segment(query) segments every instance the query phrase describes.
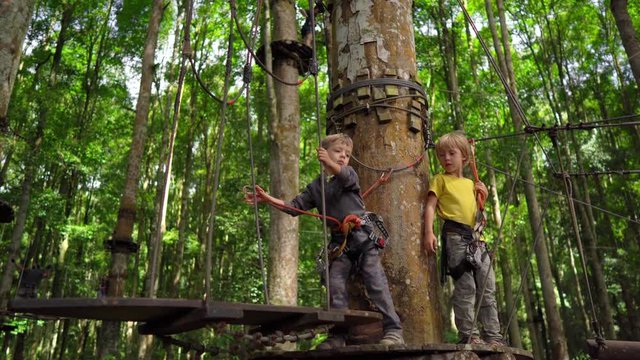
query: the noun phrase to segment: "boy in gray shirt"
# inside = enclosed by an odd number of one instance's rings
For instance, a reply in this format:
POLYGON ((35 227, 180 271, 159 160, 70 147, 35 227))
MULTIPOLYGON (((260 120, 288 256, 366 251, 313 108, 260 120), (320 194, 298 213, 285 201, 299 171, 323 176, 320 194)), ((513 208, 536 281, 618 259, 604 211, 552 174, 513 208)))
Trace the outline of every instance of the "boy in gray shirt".
MULTIPOLYGON (((382 314, 384 336, 380 343, 386 345, 404 344, 401 324, 392 300, 386 276, 380 261, 378 246, 368 237, 372 230, 372 224, 366 223, 354 228, 345 235, 336 224, 330 223, 332 235, 328 250, 333 254, 329 267, 329 284, 331 307, 335 309, 348 309, 347 283, 352 267, 358 262, 358 268, 363 278, 369 297, 382 314)), ((325 214, 342 222, 348 215, 354 215, 361 219, 365 212, 365 206, 361 195, 358 176, 352 167, 348 166, 353 146, 351 138, 344 134, 332 134, 323 139, 321 147, 317 149, 317 156, 329 178, 325 185, 325 214)), ((246 194, 245 201, 251 204, 255 202, 266 202, 293 216, 299 215, 303 211, 315 208, 322 214, 322 177, 318 176, 298 195, 292 200, 288 202, 273 197, 257 185, 254 193, 246 194)), ((332 331, 326 341, 316 347, 322 350, 345 346, 346 333, 337 331, 332 331)))

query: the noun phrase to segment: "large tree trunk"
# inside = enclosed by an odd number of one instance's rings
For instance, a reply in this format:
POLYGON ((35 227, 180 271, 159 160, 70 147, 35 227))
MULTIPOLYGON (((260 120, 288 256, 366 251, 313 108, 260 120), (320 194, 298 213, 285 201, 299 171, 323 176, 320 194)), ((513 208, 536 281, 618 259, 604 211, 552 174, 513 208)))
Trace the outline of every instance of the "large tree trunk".
MULTIPOLYGON (((545 311, 552 350, 552 358, 559 360, 569 360, 566 338, 556 299, 548 251, 542 228, 542 219, 534 184, 535 184, 530 157, 526 155, 523 159, 522 168, 524 180, 524 190, 527 201, 529 220, 534 240, 536 244, 535 249, 545 307, 545 311)), ((501 65, 502 72, 508 80, 510 88, 513 94, 517 94, 517 90, 510 53, 511 51, 508 30, 504 14, 504 8, 501 0, 497 0, 497 5, 502 33, 502 42, 499 42, 490 2, 486 0, 486 4, 490 26, 496 47, 496 51, 500 53, 504 50, 504 61, 501 65)), ((522 129, 523 120, 520 114, 516 111, 512 101, 517 101, 517 99, 509 99, 512 121, 516 130, 522 129)), ((527 142, 522 142, 523 146, 527 146, 527 142)))
MULTIPOLYGON (((41 150, 45 134, 45 129, 49 114, 50 104, 43 100, 51 94, 51 90, 55 88, 62 50, 66 41, 66 29, 70 22, 70 13, 65 11, 61 20, 61 28, 56 41, 56 50, 54 54, 47 84, 41 90, 38 94, 36 101, 38 108, 38 121, 35 132, 30 144, 32 150, 26 161, 24 176, 21 187, 20 203, 16 216, 9 249, 9 259, 18 259, 20 245, 24 232, 28 210, 31 199, 31 193, 33 182, 37 174, 37 159, 41 150)), ((7 261, 4 270, 3 276, 0 282, 0 310, 6 309, 9 293, 12 283, 14 265, 12 261, 7 261)), ((34 76, 35 82, 40 76, 34 76)))
MULTIPOLYGON (((274 85, 277 116, 270 119, 270 192, 277 198, 288 200, 294 197, 299 191, 299 176, 300 110, 298 88, 276 81, 274 85)), ((295 305, 297 301, 297 283, 299 238, 298 231, 298 219, 272 208, 269 249, 269 294, 271 303, 281 305, 295 305)), ((273 40, 297 40, 297 29, 294 4, 289 0, 272 0, 273 20, 273 40)), ((284 58, 275 58, 273 62, 274 75, 289 83, 296 83, 298 76, 298 70, 293 60, 284 58)))
MULTIPOLYGON (((333 44, 330 74, 335 92, 360 81, 393 79, 396 85, 376 86, 357 86, 341 95, 332 94, 329 111, 336 121, 330 124, 329 132, 344 131, 354 138, 354 155, 359 160, 351 162, 359 173, 361 186, 364 191, 380 177, 380 173, 367 170, 364 165, 385 169, 415 162, 424 152, 423 131, 428 131, 420 121, 426 117, 426 100, 415 85, 416 67, 412 15, 412 0, 393 1, 373 0, 349 1, 334 1, 331 11, 333 44), (361 111, 347 116, 342 116, 343 110, 395 95, 405 96, 397 100, 385 100, 395 108, 374 107, 372 112, 361 111), (413 114, 394 108, 414 109, 413 114)), ((393 240, 384 251, 383 261, 396 308, 403 323, 406 342, 414 344, 442 341, 442 334, 438 295, 436 260, 434 256, 425 256, 421 253, 422 215, 427 180, 426 161, 408 171, 394 173, 389 184, 379 187, 366 199, 368 209, 382 215, 393 240)))
POLYGON ((622 42, 628 58, 638 91, 640 92, 640 45, 637 34, 633 26, 633 23, 627 9, 627 0, 611 0, 610 7, 618 28, 622 42))
MULTIPOLYGON (((112 238, 113 242, 111 248, 112 254, 107 289, 108 296, 119 297, 123 296, 129 257, 132 246, 126 244, 133 245, 132 236, 136 210, 136 196, 138 185, 141 161, 146 140, 146 127, 149 110, 155 52, 163 10, 163 0, 154 0, 152 7, 147 36, 145 43, 142 61, 142 73, 137 103, 132 142, 129 155, 127 173, 116 224, 112 238)), ((98 358, 102 359, 111 356, 117 356, 117 344, 119 336, 119 322, 104 321, 102 325, 98 350, 98 358)))
MULTIPOLYGON (((14 83, 20 62, 22 51, 22 47, 32 16, 34 8, 35 0, 14 0, 0 2, 0 24, 2 24, 0 32, 0 130, 5 130, 8 125, 7 113, 14 83)), ((0 157, 2 156, 3 150, 2 142, 0 142, 0 157)))

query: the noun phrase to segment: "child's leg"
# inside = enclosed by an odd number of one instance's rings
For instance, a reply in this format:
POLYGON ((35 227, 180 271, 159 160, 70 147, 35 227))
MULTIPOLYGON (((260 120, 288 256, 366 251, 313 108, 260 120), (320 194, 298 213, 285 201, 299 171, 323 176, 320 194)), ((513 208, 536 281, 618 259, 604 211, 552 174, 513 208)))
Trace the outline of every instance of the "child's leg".
MULTIPOLYGON (((331 309, 348 309, 348 296, 346 288, 347 281, 352 267, 352 262, 346 254, 342 254, 331 262, 329 270, 329 282, 331 309)), ((346 343, 346 333, 344 329, 335 329, 330 330, 328 338, 322 343, 317 346, 317 350, 326 350, 343 347, 346 343)))
POLYGON ((344 309, 348 308, 348 295, 346 286, 351 269, 352 263, 347 254, 343 254, 330 263, 329 282, 331 308, 340 309, 344 309))
POLYGON ((482 301, 479 312, 478 317, 483 326, 486 340, 499 340, 503 338, 500 332, 500 326, 497 308, 497 303, 495 297, 496 285, 495 274, 491 264, 490 259, 485 249, 484 251, 482 264, 480 268, 476 269, 476 273, 475 277, 477 284, 477 297, 479 301, 481 294, 484 286, 484 293, 482 296, 482 301))
POLYGON ((447 257, 448 265, 454 279, 454 289, 452 297, 452 302, 455 318, 455 323, 458 330, 460 339, 465 341, 472 336, 478 336, 479 332, 473 323, 476 292, 476 286, 473 272, 466 262, 467 241, 465 241, 461 235, 456 233, 447 233, 447 257))
POLYGON ((402 328, 399 317, 396 312, 390 292, 387 279, 380 261, 379 252, 378 248, 372 243, 370 248, 364 251, 361 258, 361 272, 369 297, 378 309, 383 315, 383 327, 385 334, 391 331, 396 331, 401 332, 402 328))

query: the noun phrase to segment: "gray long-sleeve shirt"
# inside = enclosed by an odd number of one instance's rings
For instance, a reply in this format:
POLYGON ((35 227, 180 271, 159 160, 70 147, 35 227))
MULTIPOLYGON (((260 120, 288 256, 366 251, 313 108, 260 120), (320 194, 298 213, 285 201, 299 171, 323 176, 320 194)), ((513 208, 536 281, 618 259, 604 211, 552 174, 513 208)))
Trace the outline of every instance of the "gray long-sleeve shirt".
MULTIPOLYGON (((338 174, 332 177, 325 183, 326 215, 333 217, 341 221, 349 214, 354 214, 360 216, 364 215, 365 211, 365 207, 364 202, 360 193, 359 179, 357 174, 353 168, 349 166, 343 166, 338 174)), ((321 177, 318 176, 299 194, 293 199, 285 204, 303 210, 307 210, 315 208, 322 214, 322 204, 321 177)), ((285 209, 284 211, 289 214, 295 216, 301 214, 295 211, 285 209)), ((335 224, 331 222, 327 224, 335 231, 335 224)))

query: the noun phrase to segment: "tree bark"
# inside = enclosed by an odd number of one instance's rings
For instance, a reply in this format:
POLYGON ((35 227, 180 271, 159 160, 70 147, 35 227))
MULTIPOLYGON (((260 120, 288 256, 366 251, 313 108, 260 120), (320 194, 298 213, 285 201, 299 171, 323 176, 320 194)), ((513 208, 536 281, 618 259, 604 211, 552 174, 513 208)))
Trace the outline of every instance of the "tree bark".
POLYGON ((640 93, 640 45, 636 31, 633 26, 632 20, 628 12, 627 5, 627 0, 611 0, 610 7, 616 22, 624 48, 628 58, 629 62, 636 84, 638 92, 640 93))
MULTIPOLYGON (((27 215, 31 200, 31 193, 33 182, 37 174, 37 159, 40 153, 44 139, 45 133, 45 129, 51 105, 43 100, 49 95, 49 91, 55 88, 57 78, 56 74, 60 64, 61 56, 54 56, 51 67, 47 84, 38 92, 36 101, 38 108, 38 120, 34 135, 30 142, 31 152, 26 160, 24 175, 22 182, 19 207, 16 216, 9 249, 9 259, 18 259, 20 245, 25 228, 27 215)), ((15 267, 12 261, 6 261, 4 272, 0 284, 0 310, 6 309, 10 289, 12 285, 13 272, 15 267)), ((61 23, 61 30, 56 41, 56 53, 61 53, 66 40, 65 31, 66 27, 70 22, 63 16, 61 23)), ((35 82, 40 77, 34 76, 35 82)))
MULTIPOLYGON (((0 24, 2 24, 2 31, 0 31, 0 129, 6 130, 8 123, 7 115, 10 100, 21 57, 22 53, 22 46, 31 21, 34 9, 35 0, 14 0, 0 2, 0 24)), ((0 157, 2 157, 3 151, 3 142, 0 142, 0 157)))
MULTIPOLYGON (((333 1, 331 11, 333 44, 330 74, 335 91, 359 81, 385 79, 404 80, 407 86, 368 86, 352 90, 334 99, 329 110, 337 121, 329 124, 331 132, 345 132, 352 136, 354 143, 353 155, 359 160, 351 162, 359 175, 361 188, 365 190, 380 177, 380 173, 367 170, 364 165, 377 168, 387 168, 415 162, 424 152, 423 131, 428 131, 413 114, 393 108, 374 107, 372 113, 362 111, 342 117, 341 110, 361 106, 375 99, 408 95, 394 101, 384 100, 399 108, 414 109, 426 118, 426 102, 423 95, 408 85, 416 82, 416 66, 412 14, 412 1, 406 0, 395 1, 371 0, 351 1, 333 1)), ((421 251, 422 214, 428 176, 425 161, 407 171, 394 173, 389 184, 378 187, 366 200, 368 209, 382 215, 393 240, 384 250, 383 261, 396 309, 403 323, 405 340, 412 344, 442 341, 442 330, 438 298, 439 291, 435 256, 424 256, 421 251)))
MULTIPOLYGON (((300 129, 300 109, 298 87, 275 81, 274 86, 277 116, 270 119, 270 191, 273 196, 286 200, 293 198, 299 191, 300 129)), ((292 217, 276 209, 271 209, 271 222, 269 248, 269 288, 270 302, 279 305, 296 305, 298 289, 297 283, 299 237, 298 230, 298 218, 292 217)), ((297 40, 297 28, 294 3, 290 0, 271 0, 273 19, 273 40, 297 40)), ((299 74, 297 67, 292 59, 274 58, 273 65, 274 75, 289 83, 296 83, 299 74)))

